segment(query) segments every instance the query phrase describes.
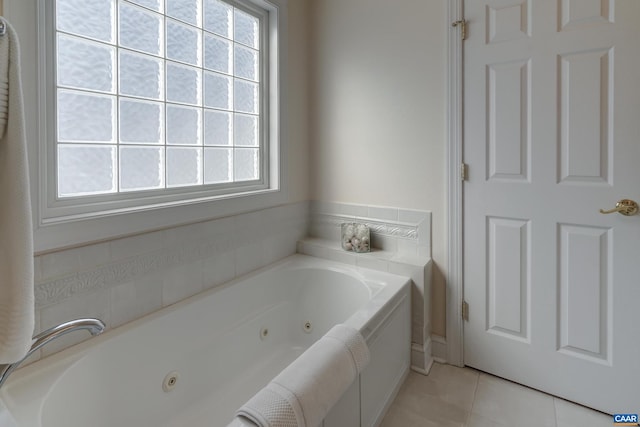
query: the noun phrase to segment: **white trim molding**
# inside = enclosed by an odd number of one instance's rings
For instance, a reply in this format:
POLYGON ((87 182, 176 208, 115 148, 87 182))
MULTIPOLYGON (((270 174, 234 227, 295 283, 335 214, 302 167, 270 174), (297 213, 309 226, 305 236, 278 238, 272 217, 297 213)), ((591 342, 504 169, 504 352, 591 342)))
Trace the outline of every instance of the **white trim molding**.
MULTIPOLYGON (((459 28, 450 26, 448 36, 448 138, 447 163, 448 171, 447 176, 448 198, 448 229, 447 302, 446 331, 447 353, 447 362, 453 365, 464 366, 463 353, 463 323, 461 315, 461 307, 463 298, 463 187, 461 177, 461 170, 463 157, 463 44, 459 28)), ((448 14, 450 23, 463 19, 463 0, 453 0, 448 3, 448 14)))
MULTIPOLYGON (((385 221, 369 218, 357 218, 357 220, 364 223, 370 228, 373 233, 391 237, 397 237, 416 240, 418 239, 418 224, 401 223, 393 221, 385 221)), ((355 221, 354 217, 336 214, 332 214, 314 213, 311 219, 314 223, 321 225, 340 226, 342 223, 355 221)))
POLYGON ((445 337, 435 334, 431 334, 431 346, 432 350, 431 353, 433 357, 433 361, 439 363, 447 363, 447 342, 445 337))
POLYGON ((423 345, 416 343, 411 343, 411 362, 410 369, 423 375, 428 375, 435 360, 432 355, 432 342, 430 337, 427 337, 423 345))

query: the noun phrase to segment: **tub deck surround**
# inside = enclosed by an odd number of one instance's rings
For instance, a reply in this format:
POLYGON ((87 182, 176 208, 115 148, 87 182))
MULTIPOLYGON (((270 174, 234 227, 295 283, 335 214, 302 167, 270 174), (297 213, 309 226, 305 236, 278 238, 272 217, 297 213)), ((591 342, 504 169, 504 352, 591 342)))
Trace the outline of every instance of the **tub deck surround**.
POLYGON ((411 359, 411 368, 418 373, 428 374, 430 368, 433 363, 430 327, 430 297, 432 260, 428 255, 406 254, 380 249, 374 249, 369 253, 354 253, 343 250, 339 240, 309 237, 298 241, 298 253, 336 261, 357 267, 403 275, 411 278, 412 282, 411 292, 412 296, 412 323, 411 338, 412 342, 411 359))
POLYGON ((74 427, 151 426, 172 427, 227 426, 238 408, 335 324, 344 323, 359 330, 366 340, 371 352, 371 362, 324 420, 324 427, 378 426, 408 372, 410 355, 410 286, 408 277, 395 275, 301 255, 294 255, 274 264, 173 305, 33 364, 16 372, 0 391, 0 420, 15 418, 17 427, 74 427), (172 377, 176 383, 168 393, 163 390, 172 377))
POLYGON ((406 275, 412 278, 412 369, 427 374, 432 363, 431 314, 432 270, 433 266, 431 256, 431 212, 407 209, 321 201, 312 201, 310 205, 310 236, 298 244, 298 252, 310 255, 339 261, 377 270, 406 275), (348 254, 340 248, 340 225, 344 222, 359 222, 368 225, 371 231, 372 254, 348 254))

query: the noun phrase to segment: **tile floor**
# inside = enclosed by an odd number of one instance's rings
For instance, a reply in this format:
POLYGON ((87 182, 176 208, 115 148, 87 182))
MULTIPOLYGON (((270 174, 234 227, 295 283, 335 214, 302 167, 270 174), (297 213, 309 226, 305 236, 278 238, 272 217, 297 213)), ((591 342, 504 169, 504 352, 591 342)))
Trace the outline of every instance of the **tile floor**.
POLYGON ((469 368, 462 368, 435 363, 427 377, 411 371, 380 427, 587 427, 609 427, 613 425, 612 417, 540 392, 469 368))

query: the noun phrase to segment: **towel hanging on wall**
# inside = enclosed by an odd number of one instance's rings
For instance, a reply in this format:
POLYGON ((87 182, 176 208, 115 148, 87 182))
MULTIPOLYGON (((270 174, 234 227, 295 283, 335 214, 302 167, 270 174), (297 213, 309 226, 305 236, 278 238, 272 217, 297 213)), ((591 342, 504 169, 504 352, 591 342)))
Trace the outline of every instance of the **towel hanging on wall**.
POLYGON ((28 166, 20 68, 19 42, 15 31, 7 21, 0 17, 5 29, 5 34, 0 37, 0 364, 12 363, 22 359, 31 347, 34 325, 33 241, 31 206, 29 188, 28 166))

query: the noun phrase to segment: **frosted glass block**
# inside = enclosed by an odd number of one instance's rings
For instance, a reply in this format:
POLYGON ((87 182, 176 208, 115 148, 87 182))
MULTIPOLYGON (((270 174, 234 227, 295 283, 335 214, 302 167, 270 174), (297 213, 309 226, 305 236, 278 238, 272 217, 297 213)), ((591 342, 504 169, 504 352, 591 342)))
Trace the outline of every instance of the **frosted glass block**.
POLYGON ((232 145, 233 129, 233 122, 231 113, 219 111, 213 111, 207 110, 205 113, 205 145, 232 145))
POLYGON ((164 188, 164 148, 157 147, 120 146, 120 191, 126 191, 164 188))
POLYGON ((119 11, 119 42, 121 46, 141 51, 149 54, 160 55, 163 53, 163 37, 164 33, 163 16, 139 7, 120 2, 119 11))
POLYGON ((232 42, 215 36, 209 35, 205 32, 204 39, 204 67, 208 69, 225 73, 231 74, 232 70, 232 42))
POLYGON ((116 146, 94 145, 59 144, 58 149, 58 196, 63 197, 116 192, 116 187, 116 146))
POLYGON ((259 98, 258 93, 258 84, 235 79, 234 84, 234 108, 238 111, 257 114, 258 112, 258 102, 259 98))
POLYGON ((182 62, 188 63, 194 65, 200 65, 201 61, 201 31, 193 27, 179 23, 168 18, 166 22, 167 54, 167 58, 182 62))
POLYGON ((110 96, 63 90, 59 89, 57 94, 58 130, 58 141, 99 142, 115 142, 115 97, 110 96))
POLYGON ((168 147, 166 152, 167 160, 167 187, 171 187, 197 185, 202 183, 201 164, 202 148, 173 147, 168 147))
POLYGON ((177 102, 198 105, 201 103, 201 70, 192 67, 179 65, 174 63, 167 63, 166 71, 167 101, 177 102))
POLYGON ((113 92, 115 85, 115 75, 114 71, 115 57, 115 49, 110 46, 60 34, 59 33, 57 48, 57 70, 58 84, 62 86, 108 92, 113 92))
POLYGON ((235 150, 234 171, 235 181, 242 181, 255 180, 259 178, 259 168, 258 161, 259 157, 258 153, 258 149, 238 148, 235 150))
POLYGON ((199 0, 166 0, 167 5, 166 14, 169 16, 197 26, 201 25, 200 24, 199 0))
POLYGON ((162 0, 127 0, 129 1, 148 8, 158 12, 163 13, 164 9, 164 1, 162 0))
POLYGON ((166 113, 167 121, 167 144, 190 145, 201 145, 201 109, 197 108, 185 107, 173 105, 167 105, 166 113))
POLYGON ((205 72, 205 106, 210 108, 231 109, 232 90, 233 84, 232 78, 218 74, 205 72))
POLYGON ((119 89, 121 94, 148 98, 162 100, 164 93, 163 62, 150 56, 138 54, 121 49, 119 57, 119 72, 120 84, 119 89))
POLYGON ((121 98, 119 111, 120 119, 120 143, 145 143, 158 144, 163 142, 163 116, 164 104, 144 101, 121 98))
POLYGON ((234 133, 234 144, 240 146, 258 146, 258 117, 249 115, 239 114, 235 114, 234 133))
POLYGON ((208 31, 228 38, 232 38, 233 18, 233 8, 228 4, 218 0, 204 0, 204 17, 203 28, 208 31))
POLYGON ((204 169, 204 180, 205 184, 210 184, 232 182, 233 149, 223 148, 205 148, 204 169))
POLYGON ((114 42, 114 19, 114 2, 102 0, 56 0, 56 29, 74 34, 109 42, 114 42))
POLYGON ((235 76, 257 81, 258 79, 258 51, 236 44, 235 47, 234 64, 235 76))
POLYGON ((234 9, 234 40, 256 49, 258 48, 259 42, 259 22, 257 18, 238 9, 234 9))

